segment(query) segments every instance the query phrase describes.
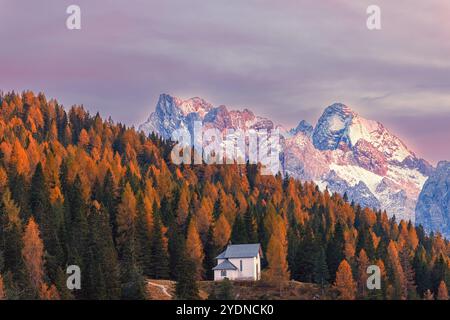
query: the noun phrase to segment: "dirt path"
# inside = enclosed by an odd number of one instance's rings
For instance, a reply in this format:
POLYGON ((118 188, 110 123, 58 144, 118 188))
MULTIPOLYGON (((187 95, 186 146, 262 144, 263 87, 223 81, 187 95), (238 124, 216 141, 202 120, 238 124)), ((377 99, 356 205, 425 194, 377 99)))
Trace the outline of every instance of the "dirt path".
POLYGON ((163 285, 159 284, 149 281, 147 283, 150 285, 154 286, 160 289, 163 293, 165 295, 170 298, 172 298, 172 295, 167 291, 167 287, 163 285))

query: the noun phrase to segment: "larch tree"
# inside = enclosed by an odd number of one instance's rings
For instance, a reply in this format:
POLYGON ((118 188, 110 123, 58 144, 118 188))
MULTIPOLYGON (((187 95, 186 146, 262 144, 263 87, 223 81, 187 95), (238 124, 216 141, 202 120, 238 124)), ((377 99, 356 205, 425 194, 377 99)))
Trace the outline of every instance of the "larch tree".
POLYGON ((177 221, 179 225, 184 225, 188 216, 189 212, 189 190, 187 184, 184 184, 182 188, 180 193, 179 200, 177 208, 177 221))
POLYGON ((214 230, 214 237, 216 244, 217 248, 224 248, 225 246, 228 242, 230 238, 231 232, 231 228, 227 220, 223 214, 221 214, 215 223, 214 230))
POLYGON ((37 224, 32 216, 27 225, 23 237, 23 246, 22 253, 26 269, 28 272, 31 284, 38 297, 44 299, 57 298, 57 292, 53 292, 56 290, 53 286, 50 289, 44 281, 44 245, 40 235, 39 229, 37 224))
POLYGON ((368 280, 367 268, 369 265, 369 260, 366 253, 364 249, 361 249, 361 250, 357 259, 358 267, 358 296, 362 299, 366 298, 367 296, 367 278, 368 280))
POLYGON ((135 196, 133 192, 129 183, 127 183, 125 187, 122 195, 120 204, 118 205, 117 216, 117 237, 116 241, 119 246, 123 246, 134 237, 135 227, 135 220, 137 215, 136 206, 137 205, 135 196))
POLYGON ((5 291, 3 279, 1 275, 0 276, 0 300, 5 300, 6 298, 6 293, 5 291))
POLYGON ((410 261, 410 251, 408 250, 406 245, 405 245, 400 252, 399 256, 400 258, 400 262, 404 274, 405 282, 406 280, 407 298, 409 300, 413 300, 417 299, 417 287, 415 283, 415 281, 416 277, 415 272, 410 261))
POLYGON ((444 281, 441 281, 439 286, 438 289, 437 300, 449 300, 448 290, 446 285, 444 281))
POLYGON ((388 246, 388 262, 389 270, 392 272, 393 286, 394 291, 393 292, 394 296, 392 298, 396 299, 400 299, 402 300, 407 299, 408 295, 408 291, 407 280, 400 262, 399 256, 396 244, 391 240, 388 246))
POLYGON ((273 206, 267 210, 269 210, 265 219, 264 224, 270 238, 267 246, 266 255, 268 266, 266 274, 269 280, 281 283, 290 279, 290 274, 287 259, 288 252, 286 227, 281 216, 275 213, 273 206))
POLYGON ((10 160, 16 171, 18 175, 23 175, 27 176, 29 173, 30 169, 30 165, 27 153, 26 152, 19 140, 16 138, 14 142, 10 160))
POLYGON ((201 199, 200 207, 194 212, 196 219, 198 232, 199 232, 202 238, 202 239, 206 239, 207 234, 213 218, 213 211, 214 207, 211 199, 207 196, 201 199))
POLYGON ((266 254, 266 258, 268 263, 268 267, 266 271, 266 275, 269 280, 278 283, 284 282, 289 280, 290 274, 288 269, 287 256, 287 248, 283 245, 282 240, 277 237, 276 235, 272 235, 269 241, 266 254))
POLYGON ((336 273, 336 278, 335 282, 334 287, 339 293, 339 300, 353 300, 356 298, 357 286, 353 278, 351 268, 349 264, 345 259, 340 264, 336 273))
POLYGON ((194 263, 196 270, 196 279, 201 280, 204 272, 203 265, 204 254, 203 247, 199 234, 197 231, 195 219, 191 219, 188 229, 186 243, 186 249, 187 253, 194 263))

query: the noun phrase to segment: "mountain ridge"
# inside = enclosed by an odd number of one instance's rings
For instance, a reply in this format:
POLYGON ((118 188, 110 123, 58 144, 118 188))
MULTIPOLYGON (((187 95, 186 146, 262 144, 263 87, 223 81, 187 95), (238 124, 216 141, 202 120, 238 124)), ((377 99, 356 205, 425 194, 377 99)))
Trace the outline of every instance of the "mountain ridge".
POLYGON ((206 127, 214 127, 223 132, 227 129, 280 129, 282 149, 282 173, 304 180, 312 180, 323 189, 328 188, 331 192, 345 193, 355 202, 368 207, 384 210, 400 219, 415 221, 415 206, 423 185, 434 170, 433 166, 410 150, 402 140, 393 134, 378 121, 366 119, 344 103, 334 103, 326 108, 314 126, 303 120, 299 122, 298 126, 289 130, 277 125, 270 119, 258 116, 248 109, 229 111, 228 107, 222 105, 216 106, 198 97, 185 100, 163 93, 159 98, 155 111, 138 129, 147 133, 156 132, 164 138, 170 138, 172 132, 179 128, 186 128, 192 132, 193 121, 202 121, 206 127))

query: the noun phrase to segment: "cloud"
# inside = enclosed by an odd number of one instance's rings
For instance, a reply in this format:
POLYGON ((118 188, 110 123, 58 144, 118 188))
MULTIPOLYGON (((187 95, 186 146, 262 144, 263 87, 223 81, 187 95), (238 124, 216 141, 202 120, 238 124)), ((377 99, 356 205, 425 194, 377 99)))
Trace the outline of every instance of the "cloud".
POLYGON ((391 130, 418 142, 414 144, 430 159, 441 157, 450 158, 446 140, 448 130, 441 128, 443 117, 450 115, 450 41, 450 24, 445 14, 450 8, 450 3, 445 0, 376 1, 382 10, 382 31, 369 31, 366 27, 366 7, 373 2, 367 0, 355 1, 333 0, 324 1, 286 0, 281 3, 267 0, 230 0, 226 1, 182 0, 136 0, 132 2, 113 0, 106 2, 83 0, 75 1, 82 8, 82 31, 68 31, 65 27, 66 9, 73 1, 42 0, 33 2, 18 0, 0 2, 0 37, 5 40, 0 53, 0 87, 4 90, 41 90, 59 99, 67 106, 77 103, 129 124, 140 124, 153 109, 160 92, 167 92, 184 97, 201 96, 217 104, 244 106, 287 126, 295 126, 302 118, 314 123, 324 107, 336 101, 351 104, 360 114, 374 119, 387 121, 391 130), (411 117, 410 123, 420 123, 420 118, 427 119, 427 132, 419 130, 413 126, 405 127, 401 116, 411 117))

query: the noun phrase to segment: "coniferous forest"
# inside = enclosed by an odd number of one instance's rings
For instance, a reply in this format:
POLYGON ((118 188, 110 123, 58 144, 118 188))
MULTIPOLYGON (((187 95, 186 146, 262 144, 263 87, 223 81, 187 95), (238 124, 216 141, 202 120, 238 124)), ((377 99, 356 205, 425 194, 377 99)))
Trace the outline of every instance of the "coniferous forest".
POLYGON ((0 94, 0 299, 146 299, 145 279, 169 279, 178 281, 177 294, 179 298, 198 298, 197 280, 212 280, 211 268, 216 264, 215 257, 230 243, 261 243, 263 251, 263 281, 280 282, 294 280, 335 288, 340 299, 447 299, 450 282, 450 245, 440 234, 429 234, 407 221, 397 221, 386 214, 348 201, 346 196, 321 191, 312 182, 295 180, 289 177, 260 175, 258 165, 202 165, 176 166, 169 161, 173 144, 154 135, 148 137, 134 129, 89 113, 80 106, 74 106, 67 112, 54 100, 28 92, 18 94, 13 92, 0 94), (81 290, 68 290, 66 268, 72 265, 80 266, 81 274, 81 290), (381 290, 367 290, 368 265, 377 265, 381 271, 381 290))

